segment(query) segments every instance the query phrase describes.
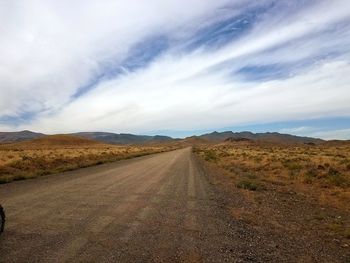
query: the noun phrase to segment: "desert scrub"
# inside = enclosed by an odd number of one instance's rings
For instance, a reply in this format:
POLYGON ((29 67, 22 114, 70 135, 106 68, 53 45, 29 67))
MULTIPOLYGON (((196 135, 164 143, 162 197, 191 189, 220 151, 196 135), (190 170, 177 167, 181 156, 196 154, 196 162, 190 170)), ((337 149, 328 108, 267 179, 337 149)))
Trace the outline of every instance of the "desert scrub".
POLYGON ((0 184, 7 183, 12 181, 28 179, 40 176, 68 171, 80 168, 136 157, 175 149, 177 147, 167 146, 140 146, 136 147, 130 146, 108 146, 108 151, 105 145, 86 147, 75 147, 74 145, 62 147, 55 146, 55 147, 44 146, 39 149, 34 149, 25 144, 24 150, 14 153, 10 145, 0 145, 0 153, 5 160, 0 165, 0 184), (13 157, 9 158, 7 152, 13 153, 13 157))
POLYGON ((296 160, 295 160, 288 159, 284 161, 283 164, 289 171, 293 172, 300 171, 302 169, 302 165, 296 160))
POLYGON ((216 162, 218 159, 218 157, 215 151, 213 150, 209 150, 204 152, 204 157, 206 161, 216 162))
POLYGON ((255 173, 249 172, 241 172, 238 176, 238 182, 236 183, 236 187, 242 189, 253 191, 262 190, 264 189, 263 185, 260 183, 259 178, 255 173))
POLYGON ((305 183, 309 184, 313 183, 314 179, 317 178, 318 174, 318 171, 314 168, 309 169, 307 172, 306 171, 304 178, 305 176, 304 181, 305 183))
POLYGON ((350 144, 345 142, 341 147, 336 147, 331 144, 310 146, 298 146, 298 147, 286 145, 276 147, 276 146, 262 143, 249 145, 240 143, 236 143, 196 146, 200 156, 232 174, 232 178, 234 185, 242 189, 259 189, 259 183, 268 190, 270 184, 274 187, 281 187, 284 185, 292 187, 297 191, 306 191, 322 201, 329 204, 341 207, 345 206, 349 208, 350 198, 350 144), (248 174, 255 174, 257 178, 253 179, 246 176, 248 174), (227 152, 228 156, 221 157, 223 152, 227 152))
POLYGON ((350 186, 350 182, 348 178, 347 178, 338 171, 332 168, 330 168, 328 172, 327 179, 330 185, 336 186, 339 187, 346 188, 350 186))
POLYGON ((256 191, 258 188, 258 184, 251 180, 247 179, 244 179, 240 181, 236 184, 237 188, 244 189, 252 191, 256 191))

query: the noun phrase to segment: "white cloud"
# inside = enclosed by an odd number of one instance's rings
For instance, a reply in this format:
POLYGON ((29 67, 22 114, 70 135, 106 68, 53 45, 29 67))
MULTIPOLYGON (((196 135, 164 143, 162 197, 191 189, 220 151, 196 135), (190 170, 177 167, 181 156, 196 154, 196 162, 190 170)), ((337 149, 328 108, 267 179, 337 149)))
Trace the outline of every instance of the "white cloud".
POLYGON ((345 62, 333 62, 316 67, 307 73, 283 80, 271 81, 258 85, 236 83, 215 74, 203 76, 182 82, 167 78, 168 75, 156 79, 147 70, 143 73, 132 74, 123 78, 103 83, 97 88, 69 105, 54 117, 43 118, 32 128, 37 129, 41 127, 59 132, 71 129, 74 130, 78 127, 83 130, 115 130, 138 131, 170 129, 202 129, 256 122, 265 122, 280 121, 291 119, 315 118, 327 116, 339 116, 350 113, 350 92, 348 86, 350 82, 350 65, 345 62), (336 92, 331 88, 336 82, 336 92), (58 126, 63 123, 67 126, 58 126))
POLYGON ((310 133, 309 132, 309 136, 320 138, 327 140, 333 140, 337 139, 344 140, 349 140, 350 138, 350 129, 339 129, 337 130, 331 130, 321 131, 317 131, 310 133))
POLYGON ((340 139, 341 140, 349 140, 350 138, 350 129, 334 129, 333 127, 329 127, 326 129, 318 127, 308 126, 300 126, 302 127, 287 128, 279 130, 280 133, 284 133, 296 135, 300 136, 304 136, 323 139, 328 140, 340 139))
POLYGON ((297 135, 304 134, 311 131, 314 131, 314 129, 313 127, 301 126, 300 127, 286 128, 280 129, 279 132, 282 133, 293 134, 297 135))
POLYGON ((146 2, 131 0, 126 2, 120 1, 78 1, 73 3, 70 1, 33 0, 29 1, 1 1, 0 52, 1 61, 0 70, 1 93, 0 102, 0 115, 11 115, 24 111, 51 110, 59 107, 69 101, 70 96, 76 92, 79 87, 83 85, 100 70, 101 63, 111 60, 115 63, 124 59, 131 46, 149 35, 166 33, 205 16, 210 11, 225 4, 228 0, 210 1, 188 0, 165 1, 155 0, 146 2))
POLYGON ((349 45, 350 27, 345 21, 350 19, 350 12, 347 1, 317 1, 301 8, 293 5, 288 9, 288 1, 277 6, 282 9, 273 10, 257 18, 257 24, 238 39, 215 49, 198 49, 191 53, 181 50, 199 28, 225 18, 245 12, 248 7, 244 1, 157 0, 142 2, 134 0, 126 2, 89 0, 84 2, 54 1, 1 2, 5 24, 0 27, 0 54, 2 61, 0 68, 0 116, 20 114, 25 111, 35 111, 39 115, 29 123, 21 124, 16 128, 50 132, 90 131, 97 130, 123 132, 142 132, 156 130, 183 130, 206 129, 249 123, 259 123, 339 116, 350 116, 350 85, 349 45), (106 62, 116 64, 126 58, 131 47, 145 38, 157 35, 166 35, 173 44, 167 52, 145 67, 133 72, 126 72, 113 79, 100 81, 93 90, 72 101, 71 97, 81 87, 103 70, 106 62), (306 59, 310 62, 305 65, 296 65, 288 78, 265 81, 248 81, 233 72, 247 65, 257 66, 270 64, 297 63, 306 59), (234 9, 220 9, 228 4, 234 9), (324 57, 326 52, 339 54, 324 57))

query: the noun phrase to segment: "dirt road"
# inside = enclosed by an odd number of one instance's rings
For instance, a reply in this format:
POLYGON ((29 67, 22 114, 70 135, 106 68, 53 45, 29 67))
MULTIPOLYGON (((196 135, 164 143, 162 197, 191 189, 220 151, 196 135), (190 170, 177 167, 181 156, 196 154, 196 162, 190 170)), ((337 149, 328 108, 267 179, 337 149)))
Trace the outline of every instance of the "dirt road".
POLYGON ((6 232, 0 238, 0 262, 232 262, 240 256, 232 251, 233 244, 237 243, 237 239, 213 186, 210 185, 192 153, 190 148, 82 169, 66 173, 13 183, 6 185, 0 185, 0 199, 7 212, 7 221, 6 232))

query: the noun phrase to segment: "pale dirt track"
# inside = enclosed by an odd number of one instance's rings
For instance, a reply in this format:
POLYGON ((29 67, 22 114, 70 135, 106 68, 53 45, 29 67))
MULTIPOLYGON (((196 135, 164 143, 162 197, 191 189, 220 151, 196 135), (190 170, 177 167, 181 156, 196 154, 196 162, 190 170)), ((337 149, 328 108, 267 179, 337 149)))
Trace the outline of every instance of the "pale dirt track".
POLYGON ((242 261, 242 255, 235 254, 231 248, 234 244, 239 246, 239 241, 221 204, 214 188, 208 181, 204 173, 189 148, 79 170, 57 175, 47 176, 32 180, 17 182, 6 185, 0 185, 0 201, 6 209, 7 215, 6 232, 0 238, 0 262, 234 262, 239 256, 242 261))

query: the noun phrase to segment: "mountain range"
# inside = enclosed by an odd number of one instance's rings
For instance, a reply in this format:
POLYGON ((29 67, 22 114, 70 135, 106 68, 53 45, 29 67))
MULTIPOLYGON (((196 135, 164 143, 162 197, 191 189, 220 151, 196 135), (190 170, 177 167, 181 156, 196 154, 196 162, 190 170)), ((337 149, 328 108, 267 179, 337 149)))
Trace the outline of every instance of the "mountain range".
POLYGON ((32 131, 24 130, 25 131, 13 132, 0 132, 0 143, 17 142, 23 141, 30 140, 46 136, 45 134, 33 132, 32 131))
MULTIPOLYGON (((326 141, 316 138, 304 137, 287 134, 281 134, 276 132, 254 133, 248 131, 240 132, 234 132, 230 131, 220 132, 214 132, 205 134, 198 136, 193 136, 182 139, 175 139, 168 136, 155 135, 155 136, 129 134, 121 133, 122 134, 103 132, 86 132, 72 133, 67 135, 80 137, 105 143, 118 144, 137 144, 160 143, 164 143, 178 141, 182 141, 190 143, 205 143, 207 142, 218 143, 226 141, 259 141, 275 143, 302 144, 318 144, 326 141)), ((0 143, 5 143, 25 141, 44 137, 48 135, 25 130, 27 131, 13 132, 0 132, 0 143)))
POLYGON ((319 144, 325 141, 317 138, 304 137, 287 134, 283 134, 275 132, 257 133, 253 133, 248 131, 240 132, 224 131, 226 132, 214 132, 202 135, 198 137, 206 140, 212 142, 221 142, 226 140, 236 141, 242 139, 250 140, 255 141, 261 141, 275 143, 283 143, 296 144, 300 143, 313 144, 319 144))
POLYGON ((77 136, 86 138, 106 143, 117 144, 134 144, 155 143, 159 143, 173 141, 174 139, 170 137, 166 136, 157 135, 153 136, 141 135, 127 134, 121 133, 121 134, 102 132, 79 132, 81 133, 76 133, 70 134, 77 136))

